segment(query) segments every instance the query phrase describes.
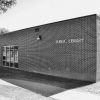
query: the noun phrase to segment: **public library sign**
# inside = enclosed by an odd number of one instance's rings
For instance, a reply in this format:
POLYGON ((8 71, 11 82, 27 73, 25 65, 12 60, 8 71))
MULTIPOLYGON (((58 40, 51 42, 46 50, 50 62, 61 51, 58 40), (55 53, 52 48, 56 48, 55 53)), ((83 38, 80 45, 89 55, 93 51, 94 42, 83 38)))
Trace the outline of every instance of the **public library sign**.
POLYGON ((84 41, 84 39, 83 38, 79 38, 77 39, 70 39, 66 40, 68 39, 60 40, 56 40, 57 45, 58 44, 69 43, 79 43, 84 41))

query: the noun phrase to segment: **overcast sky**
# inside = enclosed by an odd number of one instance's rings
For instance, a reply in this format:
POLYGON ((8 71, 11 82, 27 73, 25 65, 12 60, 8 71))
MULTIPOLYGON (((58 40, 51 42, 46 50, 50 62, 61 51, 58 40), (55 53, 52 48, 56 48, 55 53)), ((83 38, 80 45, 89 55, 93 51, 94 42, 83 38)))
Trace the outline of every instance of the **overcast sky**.
POLYGON ((11 9, 8 10, 7 13, 0 15, 0 27, 2 27, 6 28, 11 31, 13 31, 17 30, 34 26, 43 24, 48 23, 54 22, 67 19, 78 17, 86 15, 95 14, 95 13, 100 15, 100 0, 17 0, 17 5, 11 9))

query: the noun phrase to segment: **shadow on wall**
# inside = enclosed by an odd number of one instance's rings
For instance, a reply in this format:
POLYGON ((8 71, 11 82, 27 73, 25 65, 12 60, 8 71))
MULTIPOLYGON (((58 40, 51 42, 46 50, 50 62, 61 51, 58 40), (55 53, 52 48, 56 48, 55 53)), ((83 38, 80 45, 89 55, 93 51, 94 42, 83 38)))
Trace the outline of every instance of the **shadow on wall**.
POLYGON ((88 82, 76 80, 61 78, 56 77, 52 76, 44 75, 33 73, 26 72, 24 71, 16 70, 12 69, 12 70, 8 68, 0 68, 1 72, 0 73, 0 77, 4 80, 18 86, 22 87, 26 89, 28 89, 34 92, 41 94, 45 96, 50 96, 63 91, 76 88, 79 87, 91 84, 91 82, 88 82))

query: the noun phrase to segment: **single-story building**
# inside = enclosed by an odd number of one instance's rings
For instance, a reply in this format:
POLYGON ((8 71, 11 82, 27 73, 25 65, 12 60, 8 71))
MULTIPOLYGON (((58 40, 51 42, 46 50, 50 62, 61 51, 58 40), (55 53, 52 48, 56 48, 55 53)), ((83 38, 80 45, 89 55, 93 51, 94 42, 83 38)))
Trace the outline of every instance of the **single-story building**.
POLYGON ((0 67, 5 68, 20 70, 31 72, 38 73, 46 75, 50 75, 60 77, 71 79, 74 79, 86 81, 95 82, 100 80, 100 17, 95 14, 91 15, 61 21, 47 24, 33 27, 20 30, 1 35, 0 36, 0 67))

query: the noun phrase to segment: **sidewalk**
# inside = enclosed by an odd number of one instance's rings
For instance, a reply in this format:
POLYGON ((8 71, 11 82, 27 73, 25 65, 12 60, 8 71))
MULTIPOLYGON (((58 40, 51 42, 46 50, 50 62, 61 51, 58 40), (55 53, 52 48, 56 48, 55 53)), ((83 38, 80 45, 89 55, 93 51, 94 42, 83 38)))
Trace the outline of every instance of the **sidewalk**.
POLYGON ((100 82, 96 82, 98 83, 95 83, 91 85, 85 86, 80 88, 69 90, 59 93, 55 95, 49 96, 51 97, 58 100, 100 100, 100 82))
POLYGON ((45 97, 39 94, 35 93, 23 88, 17 86, 9 83, 0 79, 0 100, 56 100, 49 97, 45 97))
POLYGON ((100 82, 95 83, 90 85, 84 86, 80 88, 72 89, 62 92, 59 93, 51 96, 50 97, 46 97, 41 95, 34 92, 32 92, 28 90, 23 88, 16 85, 14 85, 10 83, 0 79, 0 100, 86 100, 84 99, 93 100, 100 100, 100 82))

